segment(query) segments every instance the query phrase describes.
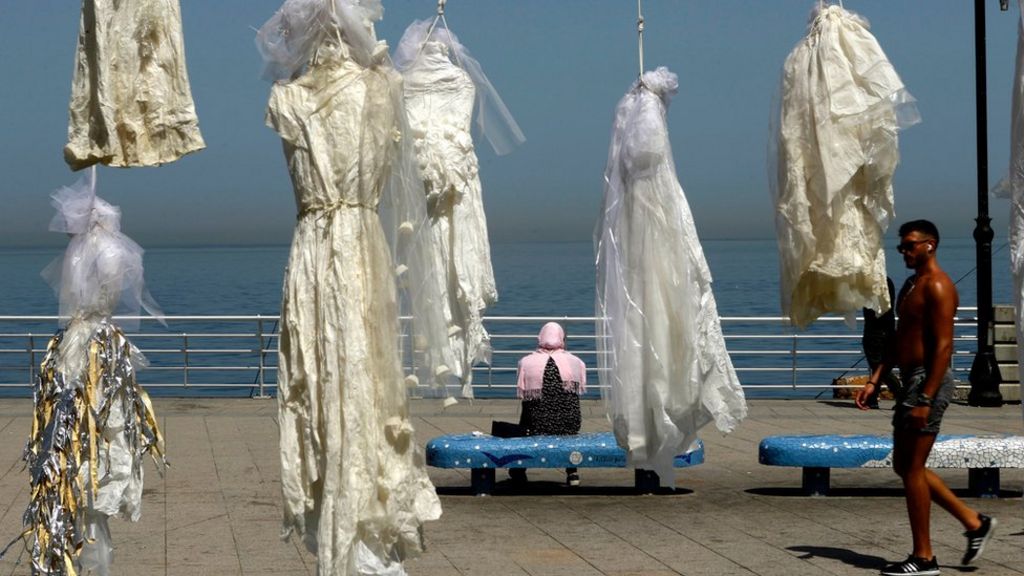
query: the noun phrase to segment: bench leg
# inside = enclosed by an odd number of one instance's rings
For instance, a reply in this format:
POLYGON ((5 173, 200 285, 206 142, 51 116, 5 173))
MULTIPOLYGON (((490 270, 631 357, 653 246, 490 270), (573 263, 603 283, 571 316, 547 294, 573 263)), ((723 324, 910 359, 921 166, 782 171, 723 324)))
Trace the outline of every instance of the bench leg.
POLYGON ((657 473, 651 470, 647 470, 637 468, 635 471, 635 488, 638 493, 644 494, 648 494, 656 492, 660 489, 660 479, 657 473))
POLYGON ((471 468, 471 485, 473 493, 478 496, 486 496, 492 493, 495 483, 495 468, 471 468))
POLYGON ((802 488, 806 495, 813 496, 824 496, 828 494, 830 486, 830 468, 808 467, 802 468, 802 488))
POLYGON ((971 468, 968 473, 969 475, 969 490, 971 494, 977 497, 988 498, 997 498, 1000 490, 1000 473, 999 468, 971 468))

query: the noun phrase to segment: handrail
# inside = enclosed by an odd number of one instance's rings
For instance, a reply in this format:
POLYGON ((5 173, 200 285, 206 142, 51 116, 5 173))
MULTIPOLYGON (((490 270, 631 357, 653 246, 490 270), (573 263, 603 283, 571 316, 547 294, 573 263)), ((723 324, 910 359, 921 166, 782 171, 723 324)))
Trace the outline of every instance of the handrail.
MULTIPOLYGON (((115 317, 115 322, 125 319, 140 320, 140 330, 128 335, 148 358, 151 366, 139 376, 146 387, 169 392, 235 394, 244 393, 263 398, 276 389, 278 315, 185 315, 165 317, 166 329, 147 316, 115 317)), ((786 324, 786 317, 729 316, 721 318, 727 345, 745 390, 806 392, 833 389, 833 379, 844 373, 865 374, 866 370, 860 346, 861 330, 846 328, 841 317, 823 317, 806 331, 797 332, 786 324)), ((595 327, 596 318, 585 316, 488 316, 483 318, 494 348, 491 366, 483 365, 474 367, 474 389, 478 395, 511 395, 514 387, 517 358, 534 350, 536 331, 545 322, 558 321, 566 325, 570 349, 585 360, 594 379, 592 389, 599 389, 595 327)), ((48 340, 61 317, 57 316, 7 316, 0 316, 0 393, 28 395, 48 340)), ((976 308, 963 307, 955 323, 954 375, 965 380, 976 340, 974 333, 976 308)))

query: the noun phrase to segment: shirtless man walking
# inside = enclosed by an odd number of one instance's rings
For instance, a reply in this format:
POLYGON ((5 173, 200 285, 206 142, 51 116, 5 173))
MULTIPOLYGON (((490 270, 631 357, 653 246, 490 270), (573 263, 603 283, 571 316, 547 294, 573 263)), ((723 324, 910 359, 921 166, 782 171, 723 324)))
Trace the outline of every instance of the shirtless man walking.
POLYGON ((966 530, 967 549, 961 563, 965 565, 976 559, 994 532, 996 520, 975 511, 954 495, 940 477, 924 466, 939 430, 942 417, 953 395, 955 384, 949 369, 951 364, 954 318, 959 302, 955 285, 938 264, 935 253, 939 244, 939 234, 935 225, 926 220, 915 220, 901 225, 899 250, 907 267, 916 270, 901 289, 895 304, 898 318, 895 338, 887 346, 886 356, 873 372, 856 397, 857 407, 868 410, 867 402, 884 376, 895 367, 899 367, 903 387, 897 402, 893 419, 894 437, 893 468, 903 481, 913 540, 913 552, 905 561, 885 567, 880 573, 887 576, 932 576, 940 574, 930 541, 930 509, 932 500, 958 519, 966 530))

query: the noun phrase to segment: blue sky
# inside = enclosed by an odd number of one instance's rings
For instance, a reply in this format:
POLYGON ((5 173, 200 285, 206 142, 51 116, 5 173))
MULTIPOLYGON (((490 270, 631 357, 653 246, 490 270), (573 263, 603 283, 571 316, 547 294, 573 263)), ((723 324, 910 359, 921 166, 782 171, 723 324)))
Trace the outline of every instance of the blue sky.
MULTIPOLYGON (((589 240, 601 199, 603 171, 613 108, 638 73, 634 0, 448 0, 448 22, 482 64, 524 130, 528 142, 510 155, 497 158, 486 145, 477 146, 492 241, 589 240)), ((181 0, 189 73, 207 149, 161 168, 100 170, 100 194, 123 208, 125 230, 145 246, 212 244, 283 244, 289 242, 296 212, 278 137, 262 124, 269 84, 259 79, 261 62, 252 42, 254 31, 280 6, 280 0, 181 0)), ((669 113, 676 165, 703 238, 766 238, 774 236, 765 162, 769 111, 783 59, 804 34, 811 0, 645 0, 647 68, 664 64, 680 75, 680 91, 669 113)), ((918 103, 924 122, 902 134, 902 164, 896 175, 897 220, 932 218, 948 236, 969 236, 975 213, 973 3, 966 0, 848 0, 846 6, 864 15, 918 103)), ((79 18, 79 4, 68 0, 0 0, 0 195, 0 247, 59 245, 65 240, 45 231, 51 215, 47 194, 77 178, 63 163, 68 101, 79 18)), ((1008 153, 1009 114, 1018 11, 998 12, 998 0, 989 0, 990 177, 994 183, 1005 171, 1008 153)), ((411 20, 433 16, 435 0, 385 0, 386 13, 377 34, 394 45, 411 20)), ((997 244, 1005 240, 1007 203, 991 200, 997 244)))

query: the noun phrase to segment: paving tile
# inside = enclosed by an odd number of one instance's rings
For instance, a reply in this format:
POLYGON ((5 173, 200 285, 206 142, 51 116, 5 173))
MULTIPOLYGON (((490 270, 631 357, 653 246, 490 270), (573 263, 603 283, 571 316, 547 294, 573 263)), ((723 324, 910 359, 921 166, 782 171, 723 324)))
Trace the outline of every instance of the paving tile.
MULTIPOLYGON (((909 547, 909 531, 898 477, 885 470, 833 470, 834 497, 816 498, 799 497, 800 470, 759 466, 756 447, 763 436, 780 433, 886 433, 889 415, 882 411, 863 413, 838 402, 752 400, 749 419, 733 434, 704 433, 706 463, 677 474, 677 495, 632 495, 632 471, 619 469, 583 469, 580 490, 565 490, 559 470, 530 470, 531 489, 520 492, 501 482, 493 497, 468 496, 468 471, 431 469, 429 474, 442 493, 443 518, 424 527, 428 551, 406 564, 411 576, 570 576, 684 574, 689 576, 850 575, 875 573, 879 564, 904 557, 909 547)), ((167 438, 172 466, 163 479, 148 466, 141 522, 110 521, 117 553, 112 575, 314 575, 316 558, 299 541, 280 541, 280 483, 275 400, 158 399, 155 405, 167 438)), ((0 537, 17 534, 27 497, 27 476, 19 462, 29 423, 30 400, 0 400, 0 537)), ((509 400, 464 402, 445 410, 434 400, 414 400, 410 408, 420 445, 436 435, 489 429, 491 420, 516 421, 519 403, 509 400)), ((1018 497, 992 500, 968 499, 969 504, 1001 519, 1000 530, 978 565, 979 575, 1023 576, 1024 519, 1018 497)), ((947 412, 944 433, 1021 432, 1019 405, 987 410, 956 405, 947 412)), ((952 572, 964 546, 959 525, 938 508, 933 514, 933 541, 944 571, 952 572)), ((584 430, 608 430, 600 401, 583 401, 584 430)), ((0 575, 31 573, 24 556, 14 552, 0 563, 0 575)), ((1003 470, 1003 489, 1022 491, 1024 470, 1003 470)), ((967 486, 965 471, 938 471, 954 489, 967 486)))

